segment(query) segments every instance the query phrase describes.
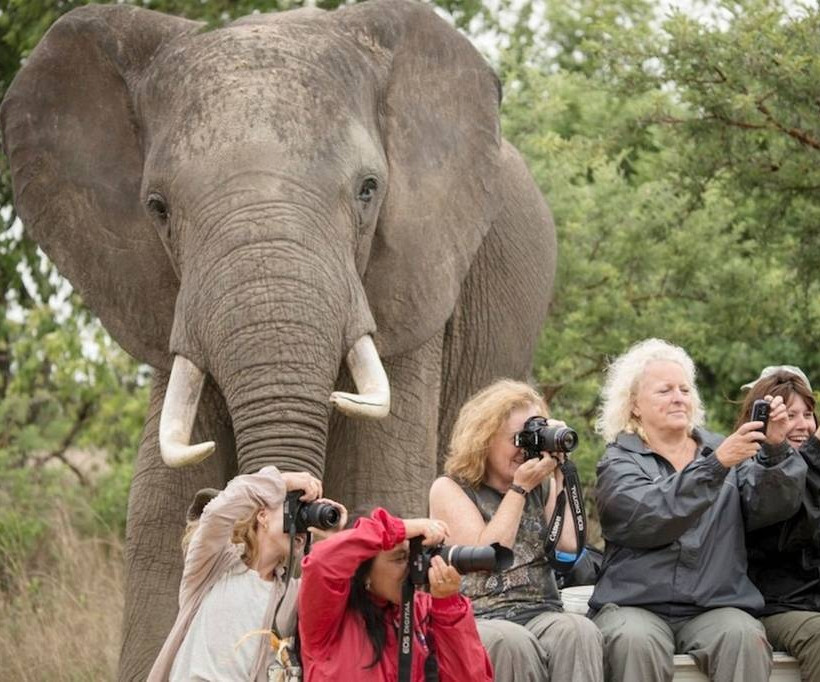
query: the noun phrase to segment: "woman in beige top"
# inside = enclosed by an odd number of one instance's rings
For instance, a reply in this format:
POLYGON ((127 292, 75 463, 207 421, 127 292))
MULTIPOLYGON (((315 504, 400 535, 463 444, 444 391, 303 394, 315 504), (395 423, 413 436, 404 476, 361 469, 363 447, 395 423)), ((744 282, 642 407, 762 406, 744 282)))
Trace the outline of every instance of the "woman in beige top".
MULTIPOLYGON (((205 506, 200 518, 186 534, 187 546, 179 596, 179 610, 176 621, 149 675, 149 682, 185 680, 267 680, 267 670, 273 659, 270 632, 277 604, 282 600, 277 616, 276 630, 283 638, 294 634, 298 578, 286 585, 283 579, 290 553, 290 537, 283 529, 283 502, 288 491, 303 490, 302 501, 309 502, 321 498, 322 482, 307 473, 281 473, 271 465, 254 474, 237 476, 205 506)), ((295 537, 294 551, 300 555, 304 548, 306 535, 300 534, 295 537)), ((340 508, 344 525, 346 513, 342 505, 334 504, 340 508)))

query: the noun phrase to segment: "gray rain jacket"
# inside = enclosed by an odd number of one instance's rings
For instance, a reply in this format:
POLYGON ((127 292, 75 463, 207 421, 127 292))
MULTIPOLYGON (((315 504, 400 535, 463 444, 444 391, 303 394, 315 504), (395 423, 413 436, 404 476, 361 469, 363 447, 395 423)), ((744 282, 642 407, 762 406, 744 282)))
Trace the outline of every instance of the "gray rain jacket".
POLYGON ((606 546, 602 569, 589 604, 594 612, 609 602, 624 606, 637 606, 671 618, 689 618, 713 608, 736 607, 755 614, 763 608, 763 597, 746 575, 747 565, 744 533, 790 517, 800 507, 806 474, 806 463, 786 444, 778 448, 765 448, 758 455, 727 470, 713 454, 724 437, 696 428, 693 436, 699 445, 693 461, 678 472, 661 456, 651 451, 638 435, 623 432, 608 447, 598 466, 596 499, 606 546))

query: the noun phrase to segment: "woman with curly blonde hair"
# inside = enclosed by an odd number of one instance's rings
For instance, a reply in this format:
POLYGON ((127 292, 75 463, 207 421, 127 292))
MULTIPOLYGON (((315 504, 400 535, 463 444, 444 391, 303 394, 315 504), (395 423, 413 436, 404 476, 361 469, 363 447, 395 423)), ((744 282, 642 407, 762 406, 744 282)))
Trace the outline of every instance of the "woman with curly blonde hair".
MULTIPOLYGON (((515 446, 514 438, 531 416, 548 417, 546 402, 538 392, 525 383, 505 379, 496 382, 474 395, 461 409, 453 429, 445 471, 447 475, 434 481, 429 496, 431 517, 447 522, 452 544, 483 545, 497 542, 514 550, 514 562, 506 571, 468 573, 462 580, 462 590, 473 602, 480 637, 490 656, 498 680, 603 680, 602 642, 600 633, 591 621, 579 615, 563 613, 554 573, 544 550, 558 490, 564 487, 560 464, 564 453, 541 453, 540 457, 526 459, 523 449, 515 446)), ((565 523, 557 544, 557 553, 563 561, 574 562, 580 552, 572 523, 565 523)), ((564 425, 558 420, 548 420, 548 426, 564 425)))

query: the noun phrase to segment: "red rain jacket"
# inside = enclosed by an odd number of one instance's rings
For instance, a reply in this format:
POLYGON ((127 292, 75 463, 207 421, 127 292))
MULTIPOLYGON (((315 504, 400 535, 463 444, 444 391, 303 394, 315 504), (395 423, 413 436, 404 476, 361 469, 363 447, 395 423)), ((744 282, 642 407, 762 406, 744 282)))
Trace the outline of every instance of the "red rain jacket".
MULTIPOLYGON (((375 666, 367 668, 373 658, 374 652, 359 614, 348 609, 347 604, 353 575, 361 563, 404 541, 405 531, 403 522, 379 508, 368 518, 359 519, 353 529, 339 532, 317 544, 303 560, 298 612, 302 659, 305 682, 343 682, 349 680, 360 682, 395 682, 398 678, 398 640, 399 606, 385 604, 388 624, 386 645, 381 659, 375 666)), ((470 601, 460 594, 441 599, 416 591, 415 598, 412 682, 424 682, 424 661, 429 653, 427 642, 431 634, 441 682, 492 681, 492 666, 479 638, 470 601)))

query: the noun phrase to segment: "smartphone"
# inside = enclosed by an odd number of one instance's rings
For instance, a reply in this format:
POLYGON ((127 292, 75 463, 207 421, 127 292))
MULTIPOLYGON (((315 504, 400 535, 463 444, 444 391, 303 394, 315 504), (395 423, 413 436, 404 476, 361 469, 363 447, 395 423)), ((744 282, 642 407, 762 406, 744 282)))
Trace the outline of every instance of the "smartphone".
POLYGON ((762 433, 766 432, 770 409, 769 404, 766 400, 759 399, 754 401, 751 411, 750 421, 759 421, 763 422, 763 426, 759 429, 762 433))

